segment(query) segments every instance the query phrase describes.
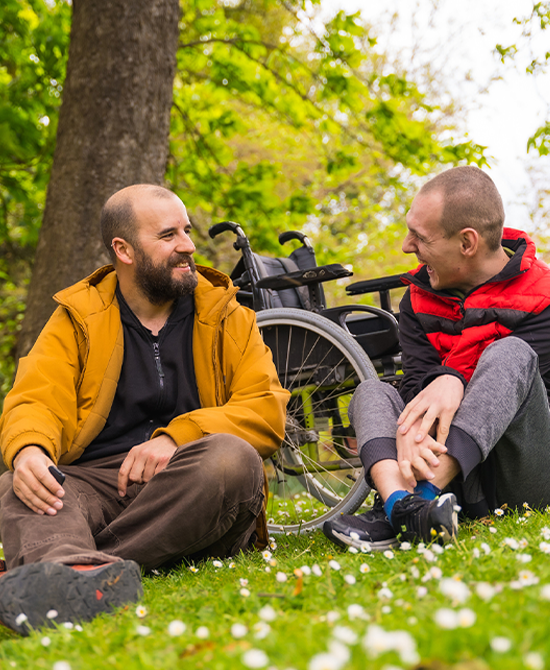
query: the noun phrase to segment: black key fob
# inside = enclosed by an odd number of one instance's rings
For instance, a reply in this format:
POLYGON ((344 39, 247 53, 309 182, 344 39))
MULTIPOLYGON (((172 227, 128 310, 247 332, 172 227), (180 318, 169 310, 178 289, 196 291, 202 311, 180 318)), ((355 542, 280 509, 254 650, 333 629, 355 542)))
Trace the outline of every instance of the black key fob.
POLYGON ((56 466, 52 465, 53 466, 49 466, 48 470, 60 485, 64 485, 63 484, 65 480, 65 476, 56 466))

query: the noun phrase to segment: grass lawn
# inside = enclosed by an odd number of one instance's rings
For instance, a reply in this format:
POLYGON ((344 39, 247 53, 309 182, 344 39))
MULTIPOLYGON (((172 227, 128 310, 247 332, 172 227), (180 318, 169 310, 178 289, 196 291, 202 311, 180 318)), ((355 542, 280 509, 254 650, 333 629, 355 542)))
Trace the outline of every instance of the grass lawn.
POLYGON ((36 632, 24 639, 5 629, 0 630, 0 668, 71 670, 106 668, 120 670, 198 668, 267 668, 305 670, 422 668, 428 670, 462 670, 550 668, 550 514, 526 510, 461 527, 457 543, 446 547, 404 547, 385 554, 355 554, 335 548, 318 532, 300 536, 276 536, 271 558, 258 552, 218 563, 212 561, 144 578, 144 596, 141 608, 134 605, 81 626, 36 632))

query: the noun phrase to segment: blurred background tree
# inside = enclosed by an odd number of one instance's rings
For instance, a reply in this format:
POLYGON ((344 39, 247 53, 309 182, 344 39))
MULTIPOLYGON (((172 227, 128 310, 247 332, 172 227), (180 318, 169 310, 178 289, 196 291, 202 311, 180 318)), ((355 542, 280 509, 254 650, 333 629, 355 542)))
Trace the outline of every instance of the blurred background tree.
MULTIPOLYGON (((281 254, 276 235, 284 230, 300 228, 311 236, 320 262, 340 262, 353 267, 356 279, 405 270, 399 251, 404 214, 420 178, 448 163, 484 163, 483 147, 453 139, 453 104, 435 83, 428 92, 421 95, 415 73, 376 50, 376 31, 356 14, 341 12, 323 21, 320 0, 181 0, 178 44, 165 25, 174 26, 174 1, 91 0, 70 5, 63 0, 5 0, 0 9, 0 278, 0 383, 4 393, 11 383, 16 353, 25 354, 54 306, 50 295, 107 261, 98 239, 99 210, 107 197, 120 187, 140 181, 164 183, 184 199, 195 227, 199 261, 229 270, 237 259, 230 240, 212 242, 206 233, 210 224, 227 218, 241 222, 258 253, 281 254), (25 304, 28 310, 21 333, 20 328, 25 304)), ((345 299, 341 288, 331 287, 333 301, 345 299)))

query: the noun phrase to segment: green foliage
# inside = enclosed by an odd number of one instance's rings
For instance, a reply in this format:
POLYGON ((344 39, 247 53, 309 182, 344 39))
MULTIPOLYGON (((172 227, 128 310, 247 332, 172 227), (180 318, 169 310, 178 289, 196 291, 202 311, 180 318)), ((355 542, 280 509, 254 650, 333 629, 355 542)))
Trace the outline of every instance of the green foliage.
MULTIPOLYGON (((447 128, 435 120, 437 101, 428 101, 405 75, 376 71, 375 37, 357 14, 339 12, 322 26, 303 14, 301 3, 272 0, 220 4, 214 0, 189 0, 184 3, 171 138, 171 157, 167 178, 189 207, 199 237, 206 241, 206 227, 223 217, 241 222, 257 251, 281 254, 275 235, 283 230, 307 227, 322 261, 358 262, 354 249, 358 234, 387 228, 389 215, 377 205, 389 190, 400 199, 387 205, 401 213, 413 186, 412 175, 424 175, 442 163, 473 162, 484 164, 483 148, 470 143, 446 143, 437 138, 447 128)), ((228 270, 237 257, 228 255, 226 244, 200 248, 204 259, 228 270)))
MULTIPOLYGON (((531 53, 526 69, 527 74, 535 75, 546 73, 550 59, 550 51, 547 46, 543 49, 542 53, 533 54, 531 48, 532 43, 535 38, 540 38, 542 33, 550 27, 550 4, 548 0, 533 3, 531 14, 525 17, 517 17, 512 21, 523 29, 518 44, 514 44, 504 47, 498 43, 496 50, 503 63, 507 60, 514 60, 520 52, 531 53)), ((538 152, 540 156, 548 155, 550 148, 550 124, 547 120, 527 141, 527 152, 533 149, 538 152)), ((543 43, 548 45, 547 38, 543 43)))
MULTIPOLYGON (((282 254, 276 235, 283 230, 305 228, 313 240, 320 262, 337 262, 353 265, 358 277, 378 275, 400 263, 398 229, 417 179, 445 163, 484 162, 483 147, 439 138, 450 136, 448 123, 438 116, 437 100, 427 99, 403 70, 399 73, 379 64, 374 31, 363 23, 359 15, 340 11, 324 24, 319 19, 319 0, 239 0, 183 0, 166 183, 184 199, 195 225, 199 260, 229 271, 239 257, 230 250, 231 239, 211 241, 206 231, 213 222, 228 218, 242 223, 258 253, 282 254)), ((2 352, 12 351, 32 265, 51 166, 68 50, 71 7, 66 0, 5 0, 0 8, 0 271, 6 279, 0 287, 0 303, 5 326, 0 335, 2 352)), ((4 359, 0 383, 9 385, 13 363, 9 355, 4 359)))
POLYGON ((15 339, 23 316, 25 295, 40 226, 53 155, 58 112, 65 72, 70 20, 70 7, 65 1, 47 2, 43 0, 4 0, 0 7, 0 398, 9 387, 13 377, 15 339))
POLYGON ((528 141, 528 150, 532 148, 536 149, 541 156, 550 154, 550 122, 547 121, 544 126, 543 124, 528 141))
POLYGON ((0 667, 29 670, 54 668, 63 660, 74 670, 97 670, 100 658, 103 665, 117 670, 242 669, 253 667, 305 670, 336 667, 342 670, 380 670, 391 667, 442 670, 522 669, 548 667, 550 652, 548 633, 550 568, 548 560, 549 514, 528 511, 529 516, 519 513, 490 518, 461 527, 457 542, 439 554, 431 548, 398 548, 387 554, 351 554, 332 545, 320 532, 298 537, 277 536, 271 559, 266 560, 257 552, 222 561, 221 568, 211 560, 198 564, 194 573, 187 566, 144 578, 143 607, 128 606, 76 629, 66 629, 60 621, 57 630, 38 631, 23 639, 1 627, 0 631, 0 667), (254 666, 245 654, 252 649, 263 651, 265 664, 254 666), (404 631, 391 645, 383 632, 404 631), (186 628, 173 631, 169 635, 169 624, 178 619, 186 628), (438 621, 456 626, 448 628, 438 625, 438 621))

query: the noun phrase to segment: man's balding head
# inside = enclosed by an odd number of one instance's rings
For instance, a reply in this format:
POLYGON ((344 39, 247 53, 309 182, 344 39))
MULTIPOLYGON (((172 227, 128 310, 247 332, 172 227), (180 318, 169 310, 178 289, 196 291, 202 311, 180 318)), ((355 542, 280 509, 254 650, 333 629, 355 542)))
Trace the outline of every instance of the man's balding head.
POLYGON ((136 207, 141 199, 164 199, 177 197, 173 192, 161 186, 148 184, 135 184, 122 189, 113 194, 103 206, 101 214, 101 230, 103 242, 108 251, 113 264, 116 262, 116 255, 112 247, 112 240, 117 237, 121 238, 134 247, 138 246, 137 242, 138 230, 138 222, 136 212, 136 207))
POLYGON ((465 228, 474 228, 484 239, 490 252, 498 251, 500 246, 504 221, 504 210, 501 197, 493 181, 488 175, 478 168, 473 166, 459 166, 441 173, 424 185, 418 195, 426 195, 438 192, 443 196, 443 209, 440 224, 446 237, 451 237, 465 228))

